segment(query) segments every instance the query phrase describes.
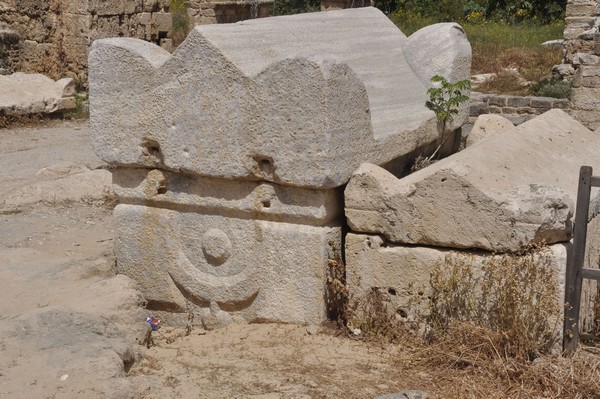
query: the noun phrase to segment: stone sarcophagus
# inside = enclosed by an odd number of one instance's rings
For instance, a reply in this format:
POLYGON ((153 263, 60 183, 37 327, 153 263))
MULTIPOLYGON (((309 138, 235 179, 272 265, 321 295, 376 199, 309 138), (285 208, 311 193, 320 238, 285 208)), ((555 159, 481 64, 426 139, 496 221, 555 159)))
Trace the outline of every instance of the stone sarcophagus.
MULTIPOLYGON (((325 287, 328 260, 342 255, 343 189, 354 171, 363 161, 381 165, 397 165, 409 154, 435 143, 439 136, 435 115, 425 107, 427 83, 433 74, 443 74, 453 81, 469 77, 471 49, 462 29, 457 24, 438 24, 416 37, 446 38, 419 45, 401 33, 378 9, 366 8, 246 21, 230 25, 197 26, 172 55, 159 47, 136 39, 117 38, 94 41, 89 58, 91 127, 95 152, 114 167, 113 184, 120 203, 115 209, 116 253, 119 271, 133 277, 140 285, 151 309, 187 314, 192 306, 206 324, 225 324, 231 320, 317 323, 326 317, 325 287)), ((459 127, 468 116, 463 112, 453 122, 459 127)))

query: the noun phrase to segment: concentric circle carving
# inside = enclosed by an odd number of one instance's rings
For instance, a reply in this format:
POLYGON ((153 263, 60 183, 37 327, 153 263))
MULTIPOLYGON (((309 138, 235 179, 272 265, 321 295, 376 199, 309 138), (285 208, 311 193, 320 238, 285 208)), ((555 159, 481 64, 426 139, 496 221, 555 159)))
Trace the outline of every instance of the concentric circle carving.
POLYGON ((202 239, 202 249, 205 257, 208 263, 215 266, 223 264, 231 255, 232 245, 230 240, 226 233, 219 229, 210 229, 203 234, 202 239))

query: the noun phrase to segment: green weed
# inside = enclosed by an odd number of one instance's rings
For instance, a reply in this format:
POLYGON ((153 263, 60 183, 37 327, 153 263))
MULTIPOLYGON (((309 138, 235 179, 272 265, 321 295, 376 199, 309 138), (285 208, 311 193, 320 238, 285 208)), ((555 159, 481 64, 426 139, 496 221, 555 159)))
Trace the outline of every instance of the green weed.
POLYGON ((533 95, 546 97, 561 98, 569 98, 570 96, 572 87, 570 83, 561 80, 554 77, 550 78, 544 78, 532 86, 531 91, 533 95))

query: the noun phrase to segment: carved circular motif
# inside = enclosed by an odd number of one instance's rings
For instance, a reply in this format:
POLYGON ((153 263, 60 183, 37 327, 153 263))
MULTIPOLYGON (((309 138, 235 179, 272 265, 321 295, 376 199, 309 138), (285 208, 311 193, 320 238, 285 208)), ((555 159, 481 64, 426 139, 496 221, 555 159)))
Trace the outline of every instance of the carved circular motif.
POLYGON ((209 229, 202 237, 202 247, 204 255, 208 263, 215 266, 223 264, 231 255, 232 245, 226 233, 219 229, 209 229))

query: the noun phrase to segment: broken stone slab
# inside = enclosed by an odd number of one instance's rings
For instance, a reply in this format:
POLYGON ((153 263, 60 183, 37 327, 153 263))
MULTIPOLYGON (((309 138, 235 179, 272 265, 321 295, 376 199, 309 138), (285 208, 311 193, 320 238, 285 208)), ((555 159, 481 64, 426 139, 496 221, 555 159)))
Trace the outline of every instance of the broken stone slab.
MULTIPOLYGON (((387 242, 379 236, 350 233, 346 235, 346 275, 348 287, 353 297, 360 298, 377 287, 385 296, 388 310, 400 315, 404 318, 412 321, 429 313, 425 299, 432 294, 431 274, 448 260, 471 265, 474 278, 480 276, 485 265, 494 264, 492 259, 498 259, 502 256, 489 253, 451 250, 440 248, 406 245, 397 245, 387 242)), ((533 258, 539 267, 551 267, 555 274, 558 297, 556 298, 559 309, 563 309, 566 262, 570 244, 556 244, 546 247, 533 258)), ((595 286, 587 285, 583 291, 581 312, 583 328, 593 325, 593 300, 596 291, 595 286)), ((562 317, 560 314, 557 321, 557 334, 562 326, 562 317)))
MULTIPOLYGON (((233 24, 197 26, 172 55, 149 42, 126 38, 96 40, 93 44, 89 60, 91 125, 94 149, 102 159, 112 164, 130 167, 147 167, 220 178, 269 181, 285 185, 313 188, 333 188, 345 184, 361 161, 384 164, 437 140, 438 132, 434 114, 425 107, 427 89, 409 63, 403 49, 408 40, 386 16, 374 7, 251 20, 233 24)), ((449 35, 448 50, 434 45, 411 52, 412 60, 443 57, 446 70, 452 62, 465 64, 470 57, 470 46, 465 35, 449 35)), ((453 24, 436 27, 437 31, 456 30, 453 24)))
POLYGON ((0 75, 0 114, 15 115, 38 113, 50 113, 67 111, 75 108, 76 104, 74 96, 75 92, 75 88, 74 81, 70 78, 65 78, 55 81, 41 74, 27 74, 19 72, 9 75, 0 75))
POLYGON ((556 243, 570 240, 571 222, 576 195, 580 165, 600 166, 600 154, 595 150, 600 139, 589 130, 561 110, 552 110, 519 126, 516 130, 490 137, 465 150, 401 179, 374 165, 364 164, 354 174, 345 191, 345 211, 349 226, 355 232, 382 234, 391 242, 457 248, 478 248, 493 251, 517 251, 524 245, 534 242, 556 243))

